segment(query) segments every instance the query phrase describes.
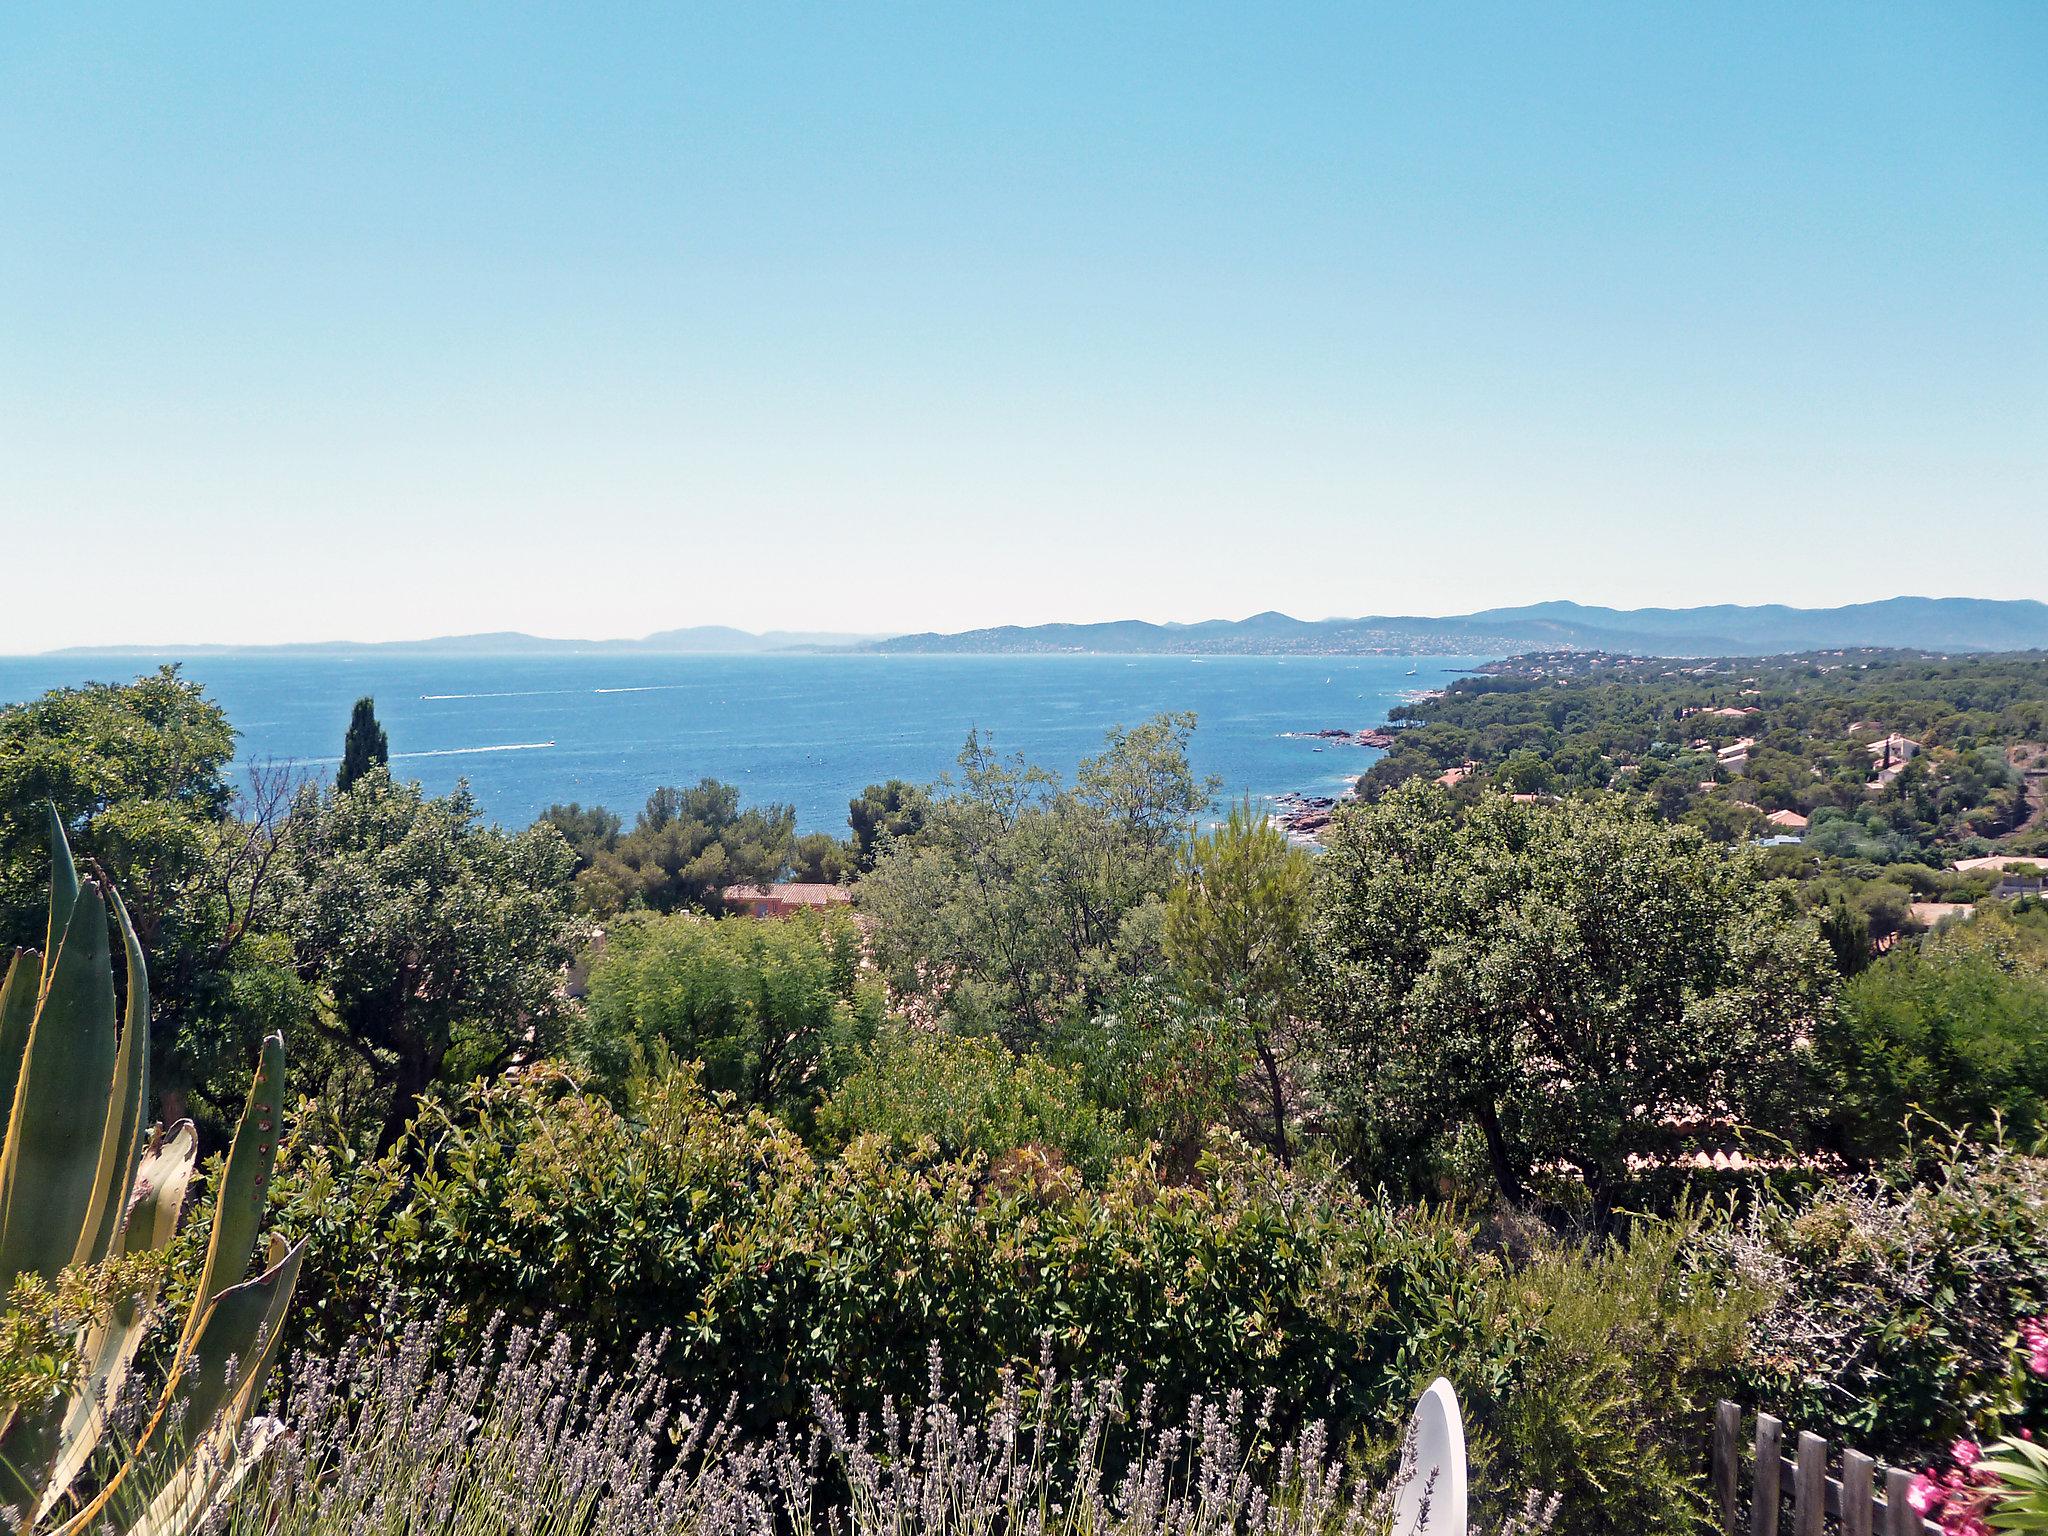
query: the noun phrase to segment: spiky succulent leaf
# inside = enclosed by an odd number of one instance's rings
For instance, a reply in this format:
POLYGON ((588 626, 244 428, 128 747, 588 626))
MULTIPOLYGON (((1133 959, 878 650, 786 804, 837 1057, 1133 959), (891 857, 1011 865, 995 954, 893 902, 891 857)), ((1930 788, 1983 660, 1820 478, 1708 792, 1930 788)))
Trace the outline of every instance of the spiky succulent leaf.
POLYGON ((52 1279, 74 1258, 90 1222, 106 1124, 114 1107, 109 1095, 116 1057, 115 1010, 105 903, 94 883, 81 884, 54 960, 44 966, 47 979, 30 1032, 0 1163, 0 1290, 24 1272, 52 1279))
MULTIPOLYGON (((46 966, 53 964, 80 890, 79 878, 62 821, 53 803, 45 801, 45 805, 51 854, 52 872, 44 957, 46 966)), ((43 983, 46 989, 48 979, 46 971, 43 983)))
POLYGON ((248 1267, 267 1202, 268 1183, 274 1166, 284 1095, 284 1046, 280 1035, 272 1034, 263 1041, 258 1063, 216 1192, 214 1221, 193 1312, 183 1336, 189 1342, 209 1302, 240 1280, 248 1267))
POLYGON ((110 1105, 99 1155, 93 1198, 74 1263, 98 1263, 115 1250, 133 1187, 137 1158, 142 1144, 148 1087, 149 990, 146 963, 129 914, 117 891, 109 891, 123 940, 126 963, 126 1013, 110 1093, 110 1105))
POLYGON ((33 1024, 41 976, 41 957, 33 951, 15 950, 0 987, 0 1111, 11 1113, 21 1065, 33 1024))
MULTIPOLYGON (((48 1474, 41 1504, 46 1511, 64 1494, 91 1457, 104 1429, 104 1405, 114 1401, 127 1379, 135 1355, 147 1331, 155 1290, 121 1301, 89 1331, 82 1352, 88 1370, 81 1391, 73 1397, 63 1423, 57 1457, 48 1474)), ((197 1162, 196 1129, 185 1120, 167 1137, 159 1137, 140 1157, 134 1180, 134 1199, 127 1212, 122 1232, 121 1253, 130 1256, 161 1249, 171 1241, 197 1162)))

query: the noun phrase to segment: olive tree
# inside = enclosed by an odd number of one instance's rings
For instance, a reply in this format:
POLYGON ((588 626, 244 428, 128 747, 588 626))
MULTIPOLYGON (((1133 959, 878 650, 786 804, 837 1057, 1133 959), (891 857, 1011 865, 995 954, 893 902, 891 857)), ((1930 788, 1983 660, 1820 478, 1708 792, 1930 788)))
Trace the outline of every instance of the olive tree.
POLYGON ((1547 806, 1487 795, 1467 810, 1435 785, 1415 782, 1338 816, 1319 867, 1310 929, 1330 1094, 1360 1146, 1411 1152, 1462 1128, 1476 1129, 1500 1194, 1516 1202, 1532 1198, 1540 1175, 1567 1173, 1582 1182, 1596 1219, 1609 1217, 1636 1170, 1675 1148, 1688 1125, 1791 1126, 1796 1114, 1797 1057, 1830 1008, 1834 969, 1826 943, 1783 888, 1762 880, 1750 852, 1718 849, 1694 830, 1660 823, 1623 797, 1595 795, 1547 806))

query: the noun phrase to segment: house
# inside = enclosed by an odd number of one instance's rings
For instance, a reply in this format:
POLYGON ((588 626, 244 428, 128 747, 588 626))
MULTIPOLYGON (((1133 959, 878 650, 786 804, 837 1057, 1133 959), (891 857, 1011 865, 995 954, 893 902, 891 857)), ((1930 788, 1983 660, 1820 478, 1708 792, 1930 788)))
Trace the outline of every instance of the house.
POLYGON ((1951 867, 1957 871, 1966 873, 1980 871, 1998 872, 2009 866, 2019 866, 2043 873, 2048 873, 2048 857, 2012 855, 1992 855, 1956 860, 1951 867))
POLYGON ((725 906, 734 912, 757 918, 781 918, 803 910, 821 911, 850 904, 853 896, 848 888, 834 884, 793 882, 767 885, 735 885, 724 888, 720 895, 725 906))
POLYGON ((1742 772, 1748 764, 1750 751, 1756 744, 1753 737, 1744 737, 1733 743, 1719 749, 1716 755, 1718 767, 1732 773, 1742 772))
POLYGON ((1895 732, 1868 744, 1866 750, 1871 754, 1876 783, 1883 785, 1898 775, 1909 761, 1921 751, 1920 744, 1895 732))
POLYGON ((1810 818, 1790 810, 1780 810, 1769 813, 1766 819, 1769 824, 1790 831, 1802 832, 1808 828, 1810 818))
POLYGON ((1437 778, 1436 783, 1447 788, 1454 788, 1470 777, 1476 765, 1469 760, 1461 766, 1447 770, 1437 778))
POLYGON ((1975 908, 1969 903, 1946 902, 1913 902, 1908 905, 1907 918, 1909 925, 1932 929, 1947 919, 1968 917, 1975 908))

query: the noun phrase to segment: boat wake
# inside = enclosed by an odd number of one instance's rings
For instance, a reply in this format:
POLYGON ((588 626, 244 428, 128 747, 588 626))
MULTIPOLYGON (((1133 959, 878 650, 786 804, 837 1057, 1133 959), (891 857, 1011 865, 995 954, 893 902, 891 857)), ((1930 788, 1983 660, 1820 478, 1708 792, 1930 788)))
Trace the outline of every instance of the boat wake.
POLYGON ((462 755, 547 749, 557 745, 553 739, 539 742, 487 745, 448 749, 434 749, 389 754, 392 760, 421 758, 433 758, 462 755))

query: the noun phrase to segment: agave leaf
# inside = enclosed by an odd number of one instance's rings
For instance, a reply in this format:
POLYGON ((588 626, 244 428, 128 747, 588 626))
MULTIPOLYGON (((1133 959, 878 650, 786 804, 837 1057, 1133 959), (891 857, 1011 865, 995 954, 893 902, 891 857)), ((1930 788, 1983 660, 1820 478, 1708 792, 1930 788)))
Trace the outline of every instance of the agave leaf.
POLYGON ((216 1450, 211 1442, 181 1467, 152 1500, 144 1514, 129 1530, 126 1536, 174 1536, 202 1528, 207 1514, 224 1502, 259 1463, 284 1430, 282 1421, 272 1416, 252 1423, 248 1434, 225 1437, 225 1444, 216 1450))
POLYGON ((127 910, 117 891, 109 890, 122 935, 127 966, 126 1015, 112 1082, 111 1102, 99 1155, 93 1200, 73 1263, 97 1263, 114 1250, 128 1207, 143 1133, 148 1084, 149 996, 146 962, 127 910))
POLYGON ((205 1310, 188 1345, 182 1342, 171 1379, 133 1454, 90 1501, 50 1534, 64 1536, 95 1529, 130 1478, 165 1478, 152 1497, 151 1507, 195 1470, 187 1463, 211 1452, 218 1458, 231 1446, 259 1392, 263 1376, 279 1348, 284 1320, 307 1245, 303 1239, 260 1275, 222 1291, 205 1310), (190 1455, 160 1440, 170 1425, 195 1426, 190 1455))
MULTIPOLYGON (((150 1309, 157 1297, 154 1290, 121 1302, 89 1331, 81 1351, 88 1369, 82 1390, 72 1398, 62 1426, 59 1447, 40 1502, 40 1512, 46 1515, 89 1461, 104 1429, 103 1411, 125 1385, 135 1354, 147 1331, 150 1309)), ((142 1155, 136 1176, 134 1201, 128 1210, 122 1237, 122 1253, 132 1255, 159 1249, 170 1241, 197 1164, 196 1129, 184 1120, 166 1137, 161 1137, 142 1155)))
POLYGON ((4 979, 0 984, 0 1104, 11 1114, 22 1060, 33 1024, 41 971, 40 957, 33 951, 15 950, 4 979))
POLYGON ((105 901, 93 883, 81 885, 55 959, 45 966, 47 980, 29 1036, 0 1163, 0 1291, 25 1272, 52 1279, 74 1258, 92 1208, 101 1147, 112 1104, 108 1095, 115 1068, 116 1032, 105 901))
POLYGON ((54 966, 62 937, 67 930, 80 889, 79 879, 62 821, 51 801, 45 801, 52 863, 51 888, 44 955, 45 969, 39 990, 47 990, 50 979, 49 968, 54 966))
POLYGON ((284 1090, 284 1046, 280 1035, 272 1034, 264 1040, 245 1108, 234 1135, 216 1193, 214 1221, 198 1292, 180 1344, 190 1344, 210 1302, 240 1280, 247 1268, 267 1202, 268 1183, 275 1161, 284 1090))

